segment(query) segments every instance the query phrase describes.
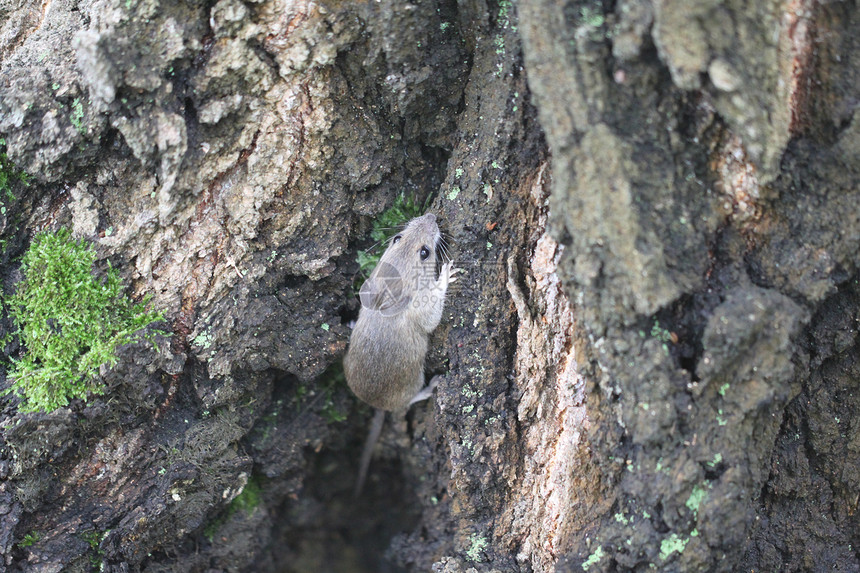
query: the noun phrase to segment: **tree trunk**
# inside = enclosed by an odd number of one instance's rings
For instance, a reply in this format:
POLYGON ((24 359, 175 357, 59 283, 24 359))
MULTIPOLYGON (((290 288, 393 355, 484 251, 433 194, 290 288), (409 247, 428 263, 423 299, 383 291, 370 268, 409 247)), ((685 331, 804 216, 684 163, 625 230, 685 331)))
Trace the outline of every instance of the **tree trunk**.
MULTIPOLYGON (((4 397, 0 433, 0 552, 7 571, 439 571, 860 571, 860 359, 858 355, 860 211, 860 12, 856 2, 695 0, 346 2, 98 0, 0 1, 0 136, 11 187, 0 210, 3 291, 16 289, 21 255, 39 230, 69 227, 118 270, 135 299, 148 294, 166 317, 166 336, 120 348, 118 364, 99 373, 108 391, 50 413, 20 413, 16 397, 4 397), (351 491, 371 413, 348 392, 339 367, 356 313, 357 250, 367 248, 373 220, 403 194, 429 201, 465 274, 449 290, 443 322, 432 338, 426 371, 445 375, 432 400, 387 423, 362 497, 351 491)), ((11 358, 25 351, 13 342, 5 347, 11 358)))

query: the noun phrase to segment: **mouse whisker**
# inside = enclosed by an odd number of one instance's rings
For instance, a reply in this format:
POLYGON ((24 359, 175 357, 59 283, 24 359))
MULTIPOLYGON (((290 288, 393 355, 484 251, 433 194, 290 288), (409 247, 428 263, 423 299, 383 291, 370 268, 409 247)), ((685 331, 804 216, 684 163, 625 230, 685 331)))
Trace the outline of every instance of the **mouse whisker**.
POLYGON ((437 245, 438 250, 446 261, 450 259, 447 248, 442 240, 440 240, 440 241, 437 245))
POLYGON ((443 255, 446 260, 446 261, 450 261, 451 257, 449 251, 447 247, 443 245, 442 247, 442 251, 443 255))
POLYGON ((448 241, 443 237, 441 240, 441 241, 444 246, 446 250, 446 251, 450 249, 450 245, 448 241))
POLYGON ((366 249, 363 251, 366 253, 373 253, 382 243, 382 241, 376 241, 366 249))

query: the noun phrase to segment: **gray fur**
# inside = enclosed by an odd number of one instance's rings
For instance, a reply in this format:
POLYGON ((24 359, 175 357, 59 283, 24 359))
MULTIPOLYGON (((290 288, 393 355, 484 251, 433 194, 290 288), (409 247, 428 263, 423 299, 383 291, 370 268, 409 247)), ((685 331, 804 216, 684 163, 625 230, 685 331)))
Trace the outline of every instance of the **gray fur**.
POLYGON ((445 263, 437 279, 435 275, 437 260, 436 247, 441 238, 435 215, 426 214, 410 221, 400 234, 400 240, 392 241, 369 278, 361 288, 360 296, 362 304, 344 363, 347 382, 357 397, 376 408, 396 412, 404 411, 424 385, 424 363, 430 334, 440 323, 447 288, 455 270, 450 263, 445 263), (429 250, 429 256, 422 261, 419 254, 423 246, 429 250))

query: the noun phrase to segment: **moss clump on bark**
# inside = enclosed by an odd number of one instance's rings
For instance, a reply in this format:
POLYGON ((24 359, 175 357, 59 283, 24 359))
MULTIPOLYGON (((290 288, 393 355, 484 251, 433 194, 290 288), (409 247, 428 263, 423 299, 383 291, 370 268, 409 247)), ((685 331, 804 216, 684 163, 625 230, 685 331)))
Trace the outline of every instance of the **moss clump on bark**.
POLYGON ((144 327, 163 319, 162 313, 146 309, 147 300, 135 305, 123 294, 123 286, 115 270, 109 266, 104 279, 97 278, 92 271, 96 256, 95 250, 86 242, 72 239, 70 230, 62 229, 56 232, 43 232, 37 236, 23 257, 21 269, 22 277, 14 295, 4 298, 21 342, 26 349, 19 358, 13 358, 9 376, 14 382, 8 393, 13 391, 24 399, 19 408, 22 412, 51 411, 68 404, 70 399, 86 399, 88 393, 104 394, 104 387, 95 377, 102 364, 114 365, 117 361, 116 346, 134 341, 144 327))

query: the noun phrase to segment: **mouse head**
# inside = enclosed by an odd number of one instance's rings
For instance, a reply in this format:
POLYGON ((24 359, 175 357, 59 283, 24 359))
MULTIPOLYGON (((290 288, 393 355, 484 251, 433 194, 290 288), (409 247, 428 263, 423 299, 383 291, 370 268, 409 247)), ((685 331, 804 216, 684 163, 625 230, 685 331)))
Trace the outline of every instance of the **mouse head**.
POLYGON ((402 231, 393 237, 370 277, 360 288, 361 306, 380 311, 385 315, 392 316, 401 312, 406 308, 416 294, 433 288, 436 281, 437 249, 441 236, 435 215, 430 212, 408 222, 402 231))

